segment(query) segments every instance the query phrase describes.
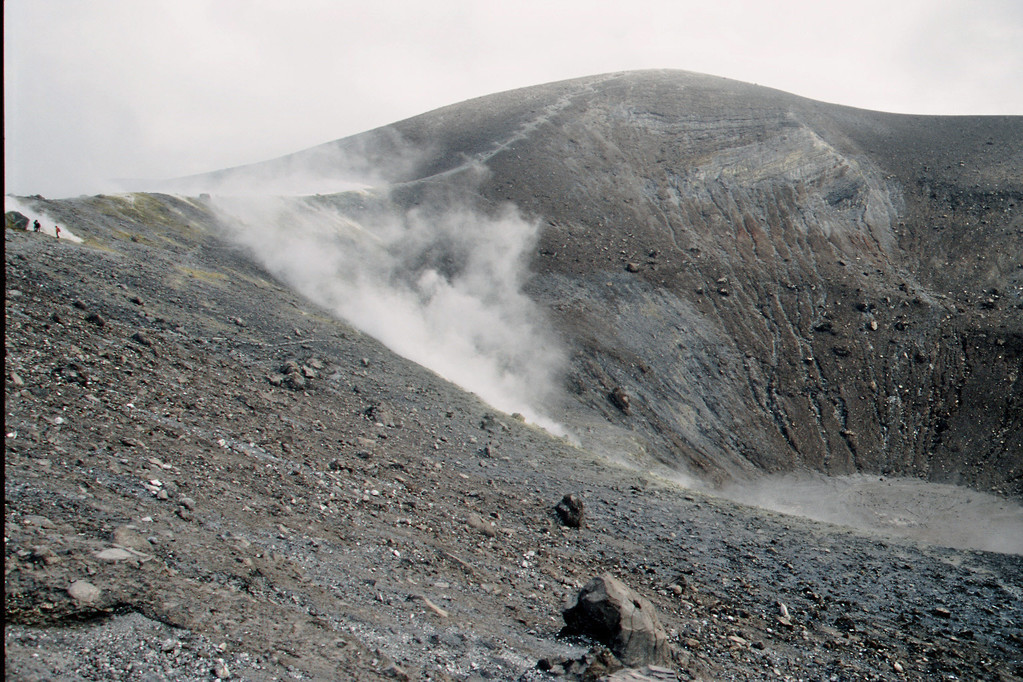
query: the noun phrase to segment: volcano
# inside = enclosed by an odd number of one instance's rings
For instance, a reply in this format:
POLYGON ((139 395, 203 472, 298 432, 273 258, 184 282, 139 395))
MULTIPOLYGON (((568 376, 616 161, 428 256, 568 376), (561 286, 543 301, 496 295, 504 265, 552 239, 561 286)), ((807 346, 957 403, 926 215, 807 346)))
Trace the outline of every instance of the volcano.
POLYGON ((314 176, 328 185, 368 176, 403 208, 450 201, 453 191, 490 207, 509 201, 542 226, 526 286, 564 339, 572 359, 565 381, 573 395, 569 420, 622 435, 614 441, 637 456, 647 456, 716 483, 763 473, 808 470, 830 475, 864 473, 914 477, 1019 495, 1023 492, 1023 219, 1020 215, 1023 120, 1019 117, 948 117, 893 115, 824 104, 749 84, 683 72, 657 71, 596 76, 484 97, 265 163, 187 179, 186 184, 209 188, 314 176), (615 395, 628 397, 629 409, 616 404, 615 395))
POLYGON ((1017 679, 1023 675, 1023 546, 1023 116, 947 117, 886 114, 821 103, 750 84, 680 71, 642 71, 594 76, 482 97, 267 162, 172 180, 132 193, 68 199, 16 198, 8 205, 6 239, 5 662, 9 678, 476 680, 621 679, 1017 679), (562 637, 563 611, 586 585, 609 584, 656 631, 657 664, 607 678, 623 663, 581 624, 562 637), (789 499, 783 514, 754 506, 771 490, 789 499), (811 521, 809 506, 839 506, 811 521), (79 240, 55 239, 55 224, 79 240))

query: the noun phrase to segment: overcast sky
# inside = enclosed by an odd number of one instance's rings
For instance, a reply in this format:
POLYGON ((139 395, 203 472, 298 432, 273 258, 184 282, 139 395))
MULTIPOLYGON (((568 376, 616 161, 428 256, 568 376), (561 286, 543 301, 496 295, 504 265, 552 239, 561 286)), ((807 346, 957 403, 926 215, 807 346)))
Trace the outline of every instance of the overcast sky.
POLYGON ((56 197, 111 190, 110 178, 173 177, 267 159, 386 124, 479 95, 579 76, 639 68, 677 68, 753 82, 820 100, 885 111, 940 114, 1023 114, 1023 0, 745 0, 514 0, 365 1, 326 0, 4 0, 5 192, 56 197))

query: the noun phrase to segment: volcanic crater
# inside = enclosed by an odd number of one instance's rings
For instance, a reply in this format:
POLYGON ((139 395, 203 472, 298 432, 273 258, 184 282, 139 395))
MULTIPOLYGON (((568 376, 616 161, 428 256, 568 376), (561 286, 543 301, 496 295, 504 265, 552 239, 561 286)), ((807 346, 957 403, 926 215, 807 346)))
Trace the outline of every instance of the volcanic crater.
MULTIPOLYGON (((11 679, 210 679, 548 679, 594 643, 559 635, 562 608, 598 573, 612 573, 657 608, 672 651, 672 668, 634 673, 693 679, 1017 679, 1023 676, 1023 575, 1017 531, 1023 527, 1023 116, 945 117, 886 114, 816 102, 766 88, 687 72, 647 71, 601 75, 482 97, 268 162, 165 182, 160 191, 56 200, 24 196, 6 216, 5 658, 11 679), (476 345, 496 345, 506 373, 525 372, 536 412, 560 428, 488 403, 346 315, 360 289, 330 289, 327 276, 387 279, 404 293, 448 291, 515 307, 526 336, 506 348, 481 332, 476 345), (870 482, 855 503, 891 517, 895 535, 822 523, 741 504, 769 488, 807 480, 834 492, 870 482), (923 506, 959 495, 986 510, 958 540, 914 531, 923 506), (567 528, 553 509, 566 493, 586 502, 586 522, 567 528), (305 177, 338 191, 256 199, 305 177), (18 215, 66 226, 81 243, 27 231, 18 215), (499 286, 473 295, 475 276, 489 268, 499 286), (530 378, 550 374, 553 391, 530 378), (443 220, 444 232, 416 231, 443 220)), ((958 506, 940 523, 955 525, 958 506)))

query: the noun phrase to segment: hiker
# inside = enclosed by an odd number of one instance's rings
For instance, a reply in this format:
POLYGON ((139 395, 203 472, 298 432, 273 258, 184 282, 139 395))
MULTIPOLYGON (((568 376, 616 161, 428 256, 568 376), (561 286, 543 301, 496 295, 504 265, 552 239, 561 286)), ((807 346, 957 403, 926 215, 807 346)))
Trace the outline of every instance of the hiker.
POLYGON ((55 236, 59 241, 61 229, 59 225, 55 225, 55 236))
POLYGON ((38 219, 36 219, 33 224, 33 228, 34 232, 38 233, 41 229, 41 225, 38 219))

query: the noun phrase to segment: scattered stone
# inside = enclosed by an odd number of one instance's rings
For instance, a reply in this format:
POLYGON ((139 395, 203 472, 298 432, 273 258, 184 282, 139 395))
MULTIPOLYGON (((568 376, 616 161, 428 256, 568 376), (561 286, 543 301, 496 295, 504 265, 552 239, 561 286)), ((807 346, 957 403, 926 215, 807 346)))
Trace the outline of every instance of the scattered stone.
POLYGON ((85 387, 89 384, 89 378, 85 368, 75 362, 68 362, 56 371, 62 379, 69 383, 75 383, 85 387))
POLYGON ((631 273, 635 273, 639 271, 640 267, 638 263, 634 262, 628 262, 626 265, 626 270, 631 273))
POLYGON ((23 380, 17 372, 11 371, 9 375, 11 382, 16 388, 20 388, 25 385, 23 380))
POLYGON ((571 493, 565 495, 555 507, 556 512, 563 525, 574 528, 581 528, 584 520, 584 503, 581 496, 571 493))
POLYGON ((482 533, 488 537, 492 538, 496 536, 496 529, 478 514, 474 513, 469 515, 467 523, 469 527, 482 533))
POLYGON ((215 676, 219 679, 229 679, 231 675, 229 668, 223 659, 218 659, 213 671, 215 676))
POLYGON ((605 645, 627 666, 637 666, 647 664, 669 664, 671 659, 667 636, 651 603, 609 574, 604 574, 589 581, 580 592, 575 605, 565 610, 563 614, 566 624, 561 634, 571 635, 575 634, 588 636, 605 645))
POLYGON ((425 606, 438 616, 441 618, 448 618, 450 614, 445 610, 434 603, 428 598, 426 596, 420 595, 418 598, 423 602, 425 606))
POLYGON ((143 346, 150 347, 154 344, 153 343, 150 337, 141 331, 136 331, 131 337, 130 339, 143 346))
POLYGON ((152 546, 148 539, 140 533, 125 525, 115 528, 112 534, 112 540, 114 544, 127 548, 143 552, 147 552, 152 550, 152 546))
POLYGON ((382 675, 396 679, 402 682, 406 682, 412 679, 408 672, 396 664, 392 663, 382 670, 382 675))
POLYGON ((398 423, 391 408, 385 403, 380 402, 372 404, 367 410, 366 413, 369 418, 376 423, 391 427, 396 427, 398 423))
POLYGON ((37 515, 27 515, 22 518, 22 525, 32 527, 32 526, 44 529, 55 529, 56 525, 48 517, 37 515))
POLYGON ((931 610, 932 614, 940 618, 947 619, 951 619, 952 615, 951 611, 946 608, 942 607, 936 607, 931 610))
POLYGON ((101 560, 113 563, 124 561, 134 558, 134 554, 126 549, 118 547, 113 547, 94 553, 95 557, 101 560))
POLYGON ((480 424, 480 428, 486 431, 493 433, 504 431, 508 431, 509 427, 499 419, 493 413, 486 413, 482 418, 480 424))
POLYGON ((601 678, 601 682, 674 682, 679 679, 677 674, 673 669, 660 666, 649 665, 641 668, 630 668, 624 669, 601 678))
POLYGON ((553 659, 549 658, 539 659, 536 668, 554 676, 577 680, 607 680, 608 676, 623 669, 623 663, 609 650, 603 646, 596 646, 577 658, 553 659))
POLYGON ((95 312, 92 312, 85 316, 85 320, 94 324, 99 327, 105 326, 106 320, 102 316, 95 312))
POLYGON ((33 547, 31 554, 31 559, 36 562, 48 565, 52 565, 60 562, 60 558, 49 546, 40 545, 33 547))
POLYGON ((88 604, 96 602, 101 595, 101 590, 88 581, 82 580, 77 580, 70 585, 67 590, 70 597, 79 603, 88 604))

